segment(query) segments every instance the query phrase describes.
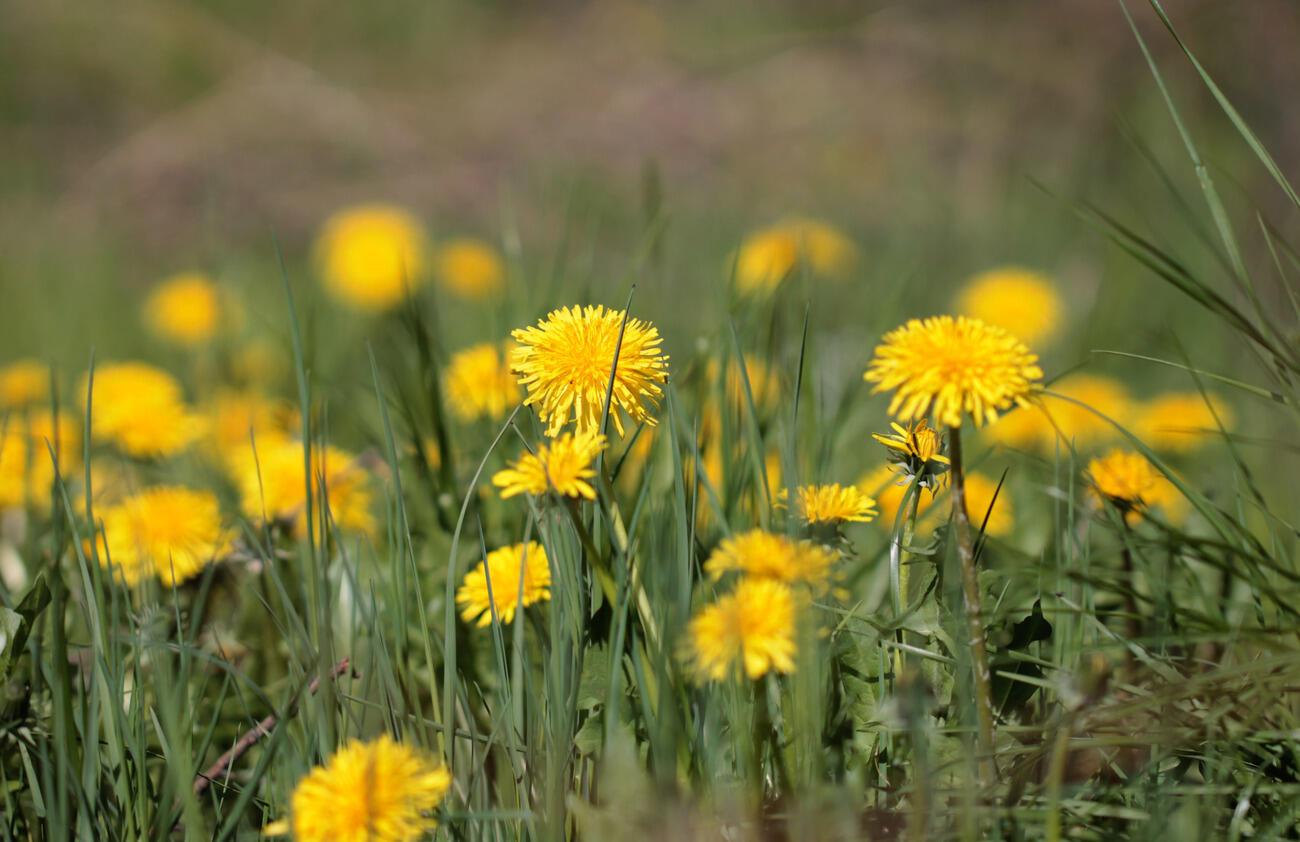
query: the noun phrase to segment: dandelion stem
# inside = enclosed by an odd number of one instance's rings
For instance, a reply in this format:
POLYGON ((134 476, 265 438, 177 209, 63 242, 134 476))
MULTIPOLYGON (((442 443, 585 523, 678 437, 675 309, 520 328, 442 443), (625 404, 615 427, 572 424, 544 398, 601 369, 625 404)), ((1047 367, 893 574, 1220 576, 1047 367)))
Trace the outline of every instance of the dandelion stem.
POLYGON ((991 677, 989 668, 981 596, 969 518, 967 513, 960 428, 953 426, 950 430, 950 453, 952 484, 952 506, 956 542, 962 576, 963 599, 969 636, 973 672, 979 749, 979 774, 982 786, 986 787, 995 782, 997 773, 993 755, 994 745, 994 723, 992 703, 991 677))

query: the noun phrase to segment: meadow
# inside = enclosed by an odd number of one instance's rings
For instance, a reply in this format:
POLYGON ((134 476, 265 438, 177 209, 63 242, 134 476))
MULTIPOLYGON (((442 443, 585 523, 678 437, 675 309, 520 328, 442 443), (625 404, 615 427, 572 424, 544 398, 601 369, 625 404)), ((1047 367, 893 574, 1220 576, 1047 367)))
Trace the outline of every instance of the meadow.
MULTIPOLYGON (((1229 15, 1188 30, 1159 1, 1079 14, 1116 92, 1112 114, 1054 136, 1042 101, 1011 133, 1009 164, 983 168, 934 134, 986 138, 997 110, 907 110, 865 151, 841 142, 871 121, 810 100, 781 132, 746 134, 797 82, 840 77, 851 47, 884 29, 902 53, 909 13, 763 4, 720 44, 721 9, 565 9, 559 26, 533 11, 401 4, 305 26, 306 5, 140 6, 122 17, 125 44, 93 50, 94 15, 12 7, 22 38, 0 43, 0 828, 5 840, 294 839, 302 842, 413 842, 416 840, 1293 839, 1300 835, 1300 203, 1284 91, 1252 89, 1210 34, 1229 15), (420 69, 443 81, 436 121, 469 123, 481 99, 508 92, 562 113, 530 71, 555 86, 567 51, 548 38, 591 38, 591 60, 638 110, 687 91, 690 129, 612 130, 623 104, 573 136, 541 134, 551 151, 577 144, 564 167, 534 161, 484 191, 488 160, 521 154, 489 116, 491 132, 408 134, 375 115, 420 69), (280 125, 284 158, 234 163, 210 136, 265 96, 348 149, 328 154, 280 125), (166 115, 85 166, 77 151, 87 129, 157 106, 166 115), (489 137, 498 146, 430 188, 411 137, 435 138, 468 159, 489 137), (207 112, 190 101, 232 54, 254 82, 207 112), (451 93, 463 57, 453 32, 496 60, 494 75, 451 93), (318 187, 325 171, 352 173, 407 157, 367 190, 318 187), (317 78, 363 74, 365 96, 317 78)), ((964 17, 947 29, 922 13, 936 52, 959 55, 964 17)))

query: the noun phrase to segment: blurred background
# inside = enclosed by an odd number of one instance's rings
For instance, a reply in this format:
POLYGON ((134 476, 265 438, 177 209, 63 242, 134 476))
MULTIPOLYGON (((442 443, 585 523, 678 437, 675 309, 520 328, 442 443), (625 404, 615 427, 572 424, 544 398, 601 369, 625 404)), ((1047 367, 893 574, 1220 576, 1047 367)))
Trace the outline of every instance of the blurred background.
MULTIPOLYGON (((627 266, 645 240, 649 206, 663 209, 668 227, 636 309, 664 324, 672 345, 716 324, 725 300, 728 256, 746 232, 790 213, 829 219, 857 242, 865 256, 853 278, 818 295, 812 316, 865 359, 871 341, 904 310, 918 315, 947 309, 954 289, 975 271, 1006 262, 1029 265, 1058 278, 1076 315, 1071 355, 1087 353, 1109 313, 1136 312, 1134 347, 1158 352, 1172 311, 1181 331, 1202 324, 1179 300, 1072 215, 1072 201, 1087 197, 1159 240, 1200 247, 1196 234, 1169 207, 1166 177, 1201 207, 1185 152, 1119 4, 1095 0, 970 2, 530 3, 397 0, 375 3, 128 0, 114 5, 0 0, 0 357, 40 356, 79 370, 93 345, 105 356, 152 355, 133 313, 148 288, 167 274, 198 268, 241 290, 253 318, 284 326, 276 242, 296 284, 312 284, 311 243, 323 220, 341 205, 393 201, 420 215, 434 239, 469 234, 497 243, 523 268, 512 277, 517 320, 559 303, 549 272, 589 299, 619 306, 627 293, 627 266), (684 308, 682 293, 709 302, 684 308)), ((1300 154, 1300 111, 1287 107, 1300 79, 1300 7, 1288 0, 1173 0, 1165 6, 1198 56, 1288 172, 1300 154)), ((1233 133, 1175 43, 1144 3, 1130 4, 1229 204, 1268 212, 1275 194, 1233 133)))

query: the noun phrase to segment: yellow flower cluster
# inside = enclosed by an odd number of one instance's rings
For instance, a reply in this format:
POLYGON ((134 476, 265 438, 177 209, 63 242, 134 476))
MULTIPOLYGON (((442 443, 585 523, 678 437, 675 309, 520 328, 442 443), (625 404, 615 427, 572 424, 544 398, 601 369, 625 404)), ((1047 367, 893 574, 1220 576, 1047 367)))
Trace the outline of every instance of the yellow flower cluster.
POLYGON ((148 488, 98 512, 102 525, 99 560, 106 568, 109 564, 128 586, 135 586, 150 578, 157 577, 163 584, 173 587, 198 575, 207 564, 229 553, 233 542, 233 533, 224 526, 216 496, 209 492, 174 486, 148 488))
POLYGON ((485 419, 498 421, 504 418, 519 401, 519 388, 514 375, 506 363, 511 349, 511 344, 481 343, 462 350, 453 355, 444 373, 444 381, 449 405, 457 417, 466 421, 485 419))
MULTIPOLYGON (((255 454, 251 448, 235 457, 232 472, 239 491, 241 509, 245 515, 256 522, 268 521, 287 524, 292 534, 299 537, 307 535, 308 476, 302 443, 294 439, 274 437, 264 445, 259 440, 255 454)), ((327 499, 330 525, 335 528, 374 536, 376 525, 372 509, 370 477, 353 454, 333 446, 311 448, 311 501, 317 511, 327 499)))
POLYGON ((58 473, 66 480, 80 465, 81 441, 76 422, 63 413, 56 421, 54 414, 47 408, 30 408, 0 418, 0 510, 29 506, 39 512, 49 511, 56 474, 54 456, 58 456, 58 473))
POLYGON ((126 362, 100 366, 83 379, 79 389, 83 407, 90 419, 92 439, 113 445, 126 455, 138 458, 156 458, 172 456, 184 450, 204 433, 204 424, 201 417, 192 412, 184 400, 180 384, 167 372, 144 363, 126 362), (88 383, 92 385, 91 408, 85 405, 88 383))
POLYGON ((743 241, 734 260, 735 283, 738 290, 745 294, 770 292, 802 265, 818 275, 837 277, 847 274, 857 261, 857 248, 844 234, 825 222, 809 218, 792 218, 754 232, 743 241))

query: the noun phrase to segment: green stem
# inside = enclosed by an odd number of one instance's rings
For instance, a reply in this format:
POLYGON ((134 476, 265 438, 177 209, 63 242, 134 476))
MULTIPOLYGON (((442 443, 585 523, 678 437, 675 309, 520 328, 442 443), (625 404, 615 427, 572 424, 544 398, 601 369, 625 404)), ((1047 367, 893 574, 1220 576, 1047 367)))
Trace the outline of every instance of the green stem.
POLYGON ((987 787, 996 781, 997 771, 994 761, 994 723, 992 699, 991 676, 989 668, 980 587, 969 518, 967 513, 960 428, 954 426, 950 431, 950 449, 953 517, 956 542, 962 577, 963 599, 969 636, 974 684, 979 756, 979 774, 982 787, 987 787))
MULTIPOLYGON (((919 478, 913 477, 900 504, 891 533, 890 554, 890 583, 894 623, 903 616, 907 602, 907 580, 903 566, 903 547, 911 545, 913 538, 920 494, 919 478)), ((906 662, 904 650, 900 647, 895 650, 895 676, 901 676, 906 662)), ((903 643, 903 633, 901 627, 895 631, 896 642, 903 643)))

